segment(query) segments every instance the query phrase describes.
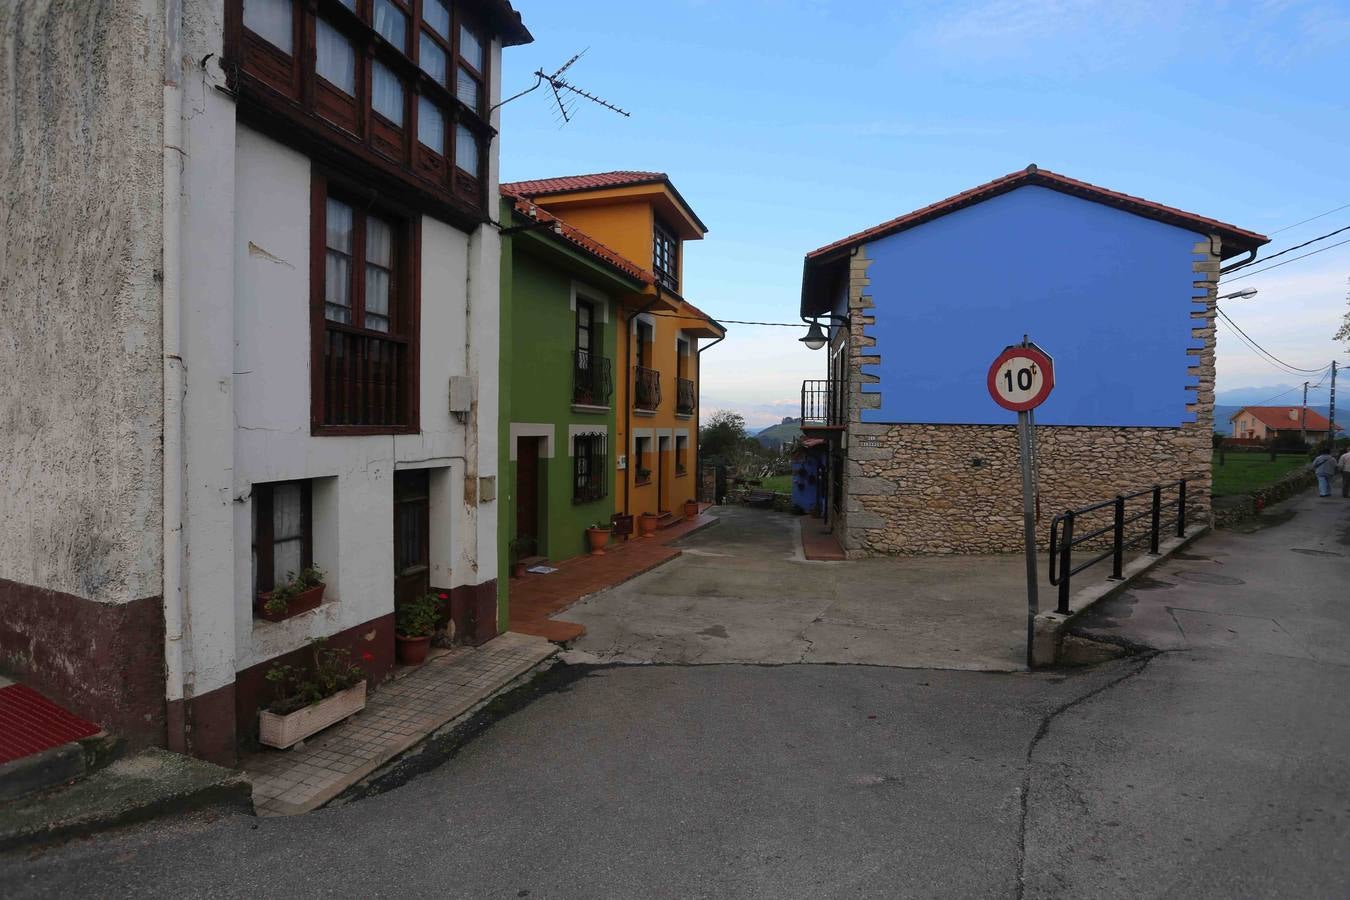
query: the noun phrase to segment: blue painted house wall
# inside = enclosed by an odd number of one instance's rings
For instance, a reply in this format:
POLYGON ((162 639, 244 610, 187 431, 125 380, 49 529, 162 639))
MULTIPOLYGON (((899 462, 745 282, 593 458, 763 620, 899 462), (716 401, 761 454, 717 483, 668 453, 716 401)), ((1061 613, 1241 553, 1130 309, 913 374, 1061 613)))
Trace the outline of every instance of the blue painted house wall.
POLYGON ((1193 247, 1206 236, 1031 184, 866 245, 874 321, 865 331, 878 345, 861 352, 882 357, 863 371, 880 376, 880 383, 862 385, 864 393, 881 392, 881 408, 861 410, 862 421, 880 423, 1007 424, 1016 417, 994 404, 987 394, 986 372, 997 353, 1026 334, 1053 357, 1057 371, 1055 392, 1036 414, 1038 424, 1057 425, 1177 427, 1196 418, 1184 408, 1195 400, 1188 348, 1203 345, 1191 336, 1191 310, 1203 310, 1202 293, 1194 288, 1193 247))

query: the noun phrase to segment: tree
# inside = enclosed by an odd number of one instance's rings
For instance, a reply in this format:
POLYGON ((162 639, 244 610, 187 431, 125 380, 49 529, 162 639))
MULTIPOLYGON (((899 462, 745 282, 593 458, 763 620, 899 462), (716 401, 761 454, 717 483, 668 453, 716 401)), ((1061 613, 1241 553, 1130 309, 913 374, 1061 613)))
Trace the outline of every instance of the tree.
MULTIPOLYGON (((1344 314, 1341 326, 1334 336, 1333 340, 1344 341, 1350 344, 1350 310, 1344 314)), ((1347 294, 1347 304, 1350 305, 1350 291, 1347 294)))
POLYGON ((703 458, 712 461, 718 461, 730 465, 738 465, 745 451, 746 442, 749 437, 743 416, 738 413, 727 410, 718 410, 699 431, 700 451, 703 458))

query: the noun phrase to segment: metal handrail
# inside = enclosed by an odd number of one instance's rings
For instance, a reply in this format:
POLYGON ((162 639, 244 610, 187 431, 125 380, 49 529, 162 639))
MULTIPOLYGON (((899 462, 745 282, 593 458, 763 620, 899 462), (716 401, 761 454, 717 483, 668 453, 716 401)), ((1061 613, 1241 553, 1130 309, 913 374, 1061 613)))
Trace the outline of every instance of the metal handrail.
POLYGON ((1077 508, 1056 515, 1051 522, 1049 553, 1049 578, 1051 585, 1058 587, 1058 613, 1069 614, 1070 582, 1073 576, 1108 558, 1112 558, 1112 581, 1123 578, 1124 550, 1148 538, 1150 555, 1159 554, 1161 529, 1176 526, 1176 537, 1185 537, 1187 479, 1180 479, 1077 508), (1113 508, 1112 524, 1075 536, 1075 522, 1079 517, 1109 507, 1113 508), (1113 536, 1108 549, 1074 565, 1073 548, 1109 533, 1113 536), (1174 504, 1175 516, 1164 520, 1162 492, 1174 489, 1178 492, 1174 504), (1151 494, 1150 508, 1126 516, 1127 501, 1151 494), (1147 517, 1151 520, 1148 530, 1127 539, 1126 526, 1147 517))

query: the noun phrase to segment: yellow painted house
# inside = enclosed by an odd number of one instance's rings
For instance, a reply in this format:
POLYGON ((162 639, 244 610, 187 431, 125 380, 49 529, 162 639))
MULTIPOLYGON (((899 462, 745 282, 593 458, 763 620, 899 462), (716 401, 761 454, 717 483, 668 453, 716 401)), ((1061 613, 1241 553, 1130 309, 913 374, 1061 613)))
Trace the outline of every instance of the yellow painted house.
POLYGON ((698 499, 696 466, 699 412, 699 340, 706 339, 705 348, 725 337, 725 329, 683 297, 684 241, 702 239, 707 229, 664 173, 623 171, 502 184, 502 192, 525 199, 651 275, 641 290, 619 297, 615 370, 614 509, 632 516, 655 515, 668 521, 682 512, 685 502, 698 499))

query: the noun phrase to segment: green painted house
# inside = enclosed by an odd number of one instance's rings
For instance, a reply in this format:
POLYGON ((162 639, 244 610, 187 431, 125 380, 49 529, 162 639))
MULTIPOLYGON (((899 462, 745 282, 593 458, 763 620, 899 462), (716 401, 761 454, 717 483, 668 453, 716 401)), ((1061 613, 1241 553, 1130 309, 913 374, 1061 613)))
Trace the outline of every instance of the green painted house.
POLYGON ((637 266, 521 197, 504 193, 501 206, 502 238, 499 449, 498 590, 500 628, 508 628, 511 563, 517 558, 540 557, 557 562, 587 552, 585 528, 596 523, 608 525, 614 512, 616 335, 622 298, 639 293, 652 277, 637 266))

